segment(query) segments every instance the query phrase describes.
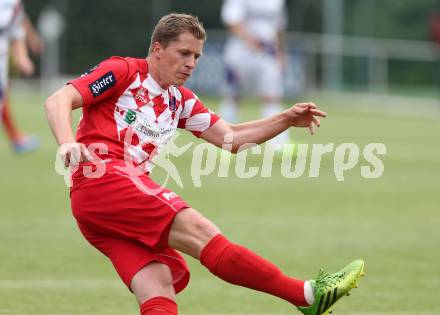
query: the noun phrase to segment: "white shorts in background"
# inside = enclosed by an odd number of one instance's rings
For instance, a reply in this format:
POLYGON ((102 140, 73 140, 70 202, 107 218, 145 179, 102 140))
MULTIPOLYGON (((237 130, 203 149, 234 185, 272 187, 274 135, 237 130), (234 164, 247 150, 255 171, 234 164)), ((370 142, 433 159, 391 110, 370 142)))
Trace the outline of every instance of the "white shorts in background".
POLYGON ((241 90, 249 90, 258 96, 265 96, 277 98, 282 98, 284 93, 283 80, 283 71, 280 63, 273 53, 262 51, 255 51, 245 45, 242 41, 232 38, 226 43, 224 55, 225 67, 225 76, 224 93, 228 96, 238 96, 241 90))

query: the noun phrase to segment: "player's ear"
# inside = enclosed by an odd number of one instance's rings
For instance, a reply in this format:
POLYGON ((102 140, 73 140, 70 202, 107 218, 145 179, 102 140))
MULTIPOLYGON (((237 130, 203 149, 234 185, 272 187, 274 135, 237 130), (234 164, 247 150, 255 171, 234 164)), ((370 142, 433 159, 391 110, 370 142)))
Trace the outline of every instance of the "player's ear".
POLYGON ((153 56, 157 58, 160 58, 160 55, 163 50, 163 46, 157 41, 153 43, 152 52, 153 56))

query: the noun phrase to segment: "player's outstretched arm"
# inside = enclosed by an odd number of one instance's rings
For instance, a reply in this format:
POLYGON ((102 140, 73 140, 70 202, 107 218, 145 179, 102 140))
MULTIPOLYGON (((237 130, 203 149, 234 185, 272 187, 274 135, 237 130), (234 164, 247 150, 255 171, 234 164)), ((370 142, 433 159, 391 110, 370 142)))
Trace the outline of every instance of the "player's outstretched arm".
POLYGON ((90 161, 92 157, 86 149, 84 145, 76 142, 71 125, 72 120, 71 115, 72 110, 83 106, 83 100, 79 92, 73 86, 69 84, 60 89, 54 93, 46 100, 45 105, 46 114, 49 124, 58 144, 61 146, 59 151, 66 167, 70 165, 85 161, 90 161))
POLYGON ((221 119, 211 127, 201 134, 201 138, 221 148, 225 144, 232 144, 231 152, 235 153, 241 150, 246 149, 256 144, 260 144, 269 140, 291 127, 307 127, 312 135, 315 133, 316 127, 320 127, 320 117, 326 117, 326 113, 318 109, 314 103, 299 103, 284 111, 278 114, 268 118, 237 124, 231 124, 221 119))

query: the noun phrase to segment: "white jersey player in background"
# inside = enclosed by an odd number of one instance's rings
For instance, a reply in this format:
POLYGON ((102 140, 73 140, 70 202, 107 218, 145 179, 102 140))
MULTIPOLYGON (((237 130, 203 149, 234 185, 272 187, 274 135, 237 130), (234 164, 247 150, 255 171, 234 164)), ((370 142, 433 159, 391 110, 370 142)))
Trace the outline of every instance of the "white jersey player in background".
POLYGON ((34 150, 38 145, 38 141, 34 136, 28 135, 20 131, 12 119, 8 104, 8 98, 9 54, 11 51, 12 60, 15 67, 23 74, 28 76, 34 73, 34 66, 28 54, 26 43, 26 22, 28 28, 32 27, 24 12, 23 5, 20 0, 0 0, 0 125, 4 124, 3 126, 16 153, 22 153, 34 150))
MULTIPOLYGON (((286 8, 284 0, 259 1, 251 0, 225 0, 222 7, 221 16, 223 22, 230 32, 224 51, 225 73, 224 97, 220 105, 220 115, 228 122, 238 122, 238 105, 240 94, 245 88, 251 87, 253 92, 261 99, 263 106, 261 114, 263 118, 269 117, 282 110, 281 102, 284 94, 283 84, 284 42, 284 32, 287 22, 286 8)), ((271 142, 281 144, 289 142, 288 135, 285 131, 271 142)))

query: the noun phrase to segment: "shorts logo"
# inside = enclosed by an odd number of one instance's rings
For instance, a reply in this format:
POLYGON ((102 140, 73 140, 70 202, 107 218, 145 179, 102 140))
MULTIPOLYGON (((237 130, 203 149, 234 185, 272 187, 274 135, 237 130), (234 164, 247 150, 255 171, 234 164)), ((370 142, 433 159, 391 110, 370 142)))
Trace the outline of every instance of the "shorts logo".
POLYGON ((109 71, 101 77, 94 82, 89 85, 90 90, 92 93, 94 97, 96 97, 103 93, 107 90, 115 85, 116 81, 116 80, 112 71, 109 71))
POLYGON ((163 193, 162 196, 169 201, 170 200, 174 198, 178 197, 176 193, 172 192, 168 193, 163 193))

